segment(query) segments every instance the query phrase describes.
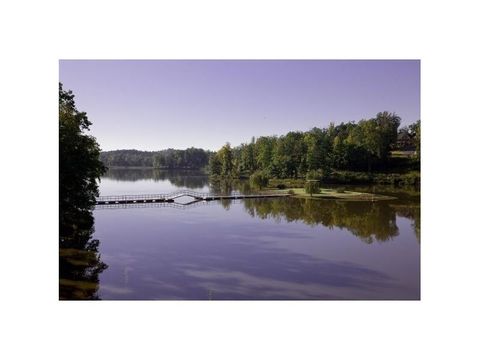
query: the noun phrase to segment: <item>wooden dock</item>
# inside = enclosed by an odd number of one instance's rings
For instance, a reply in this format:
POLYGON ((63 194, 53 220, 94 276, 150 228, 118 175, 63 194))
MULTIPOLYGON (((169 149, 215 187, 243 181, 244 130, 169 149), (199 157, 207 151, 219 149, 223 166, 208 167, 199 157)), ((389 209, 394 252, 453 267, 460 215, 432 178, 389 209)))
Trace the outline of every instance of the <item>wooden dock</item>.
POLYGON ((183 197, 190 197, 192 200, 182 205, 192 204, 201 201, 226 200, 231 200, 257 198, 270 198, 287 197, 291 195, 284 193, 274 193, 270 192, 266 193, 250 194, 243 194, 239 192, 233 192, 229 194, 218 194, 204 193, 187 190, 181 190, 167 194, 124 195, 106 196, 101 196, 96 198, 96 205, 132 204, 151 203, 173 203, 177 199, 183 197))

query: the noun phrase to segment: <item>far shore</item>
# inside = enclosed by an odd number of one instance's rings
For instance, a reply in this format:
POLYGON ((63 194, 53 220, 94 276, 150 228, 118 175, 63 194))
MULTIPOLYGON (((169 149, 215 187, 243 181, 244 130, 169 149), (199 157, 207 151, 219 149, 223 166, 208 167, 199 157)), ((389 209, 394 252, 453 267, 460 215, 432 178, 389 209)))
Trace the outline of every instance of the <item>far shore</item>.
POLYGON ((200 168, 162 168, 150 166, 107 166, 108 169, 140 169, 159 170, 187 170, 204 171, 204 169, 200 168))

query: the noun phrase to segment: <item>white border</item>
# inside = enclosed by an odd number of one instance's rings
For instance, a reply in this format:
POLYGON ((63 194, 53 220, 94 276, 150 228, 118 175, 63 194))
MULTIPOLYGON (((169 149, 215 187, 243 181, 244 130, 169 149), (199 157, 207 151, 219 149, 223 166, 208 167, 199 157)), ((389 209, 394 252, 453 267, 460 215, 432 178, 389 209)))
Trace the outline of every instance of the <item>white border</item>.
POLYGON ((475 358, 479 356, 474 325, 478 323, 478 235, 473 226, 478 222, 475 170, 478 166, 478 97, 479 71, 477 49, 478 20, 473 1, 442 2, 394 1, 241 1, 83 1, 78 3, 46 0, 1 3, 0 8, 1 47, 2 151, 5 171, 2 181, 2 291, 2 358, 58 358, 83 359, 87 357, 121 359, 163 357, 167 358, 246 359, 299 359, 323 357, 333 359, 475 358), (105 302, 57 302, 57 177, 57 97, 58 63, 60 59, 97 58, 119 59, 132 58, 225 58, 376 59, 422 59, 422 302, 105 302))

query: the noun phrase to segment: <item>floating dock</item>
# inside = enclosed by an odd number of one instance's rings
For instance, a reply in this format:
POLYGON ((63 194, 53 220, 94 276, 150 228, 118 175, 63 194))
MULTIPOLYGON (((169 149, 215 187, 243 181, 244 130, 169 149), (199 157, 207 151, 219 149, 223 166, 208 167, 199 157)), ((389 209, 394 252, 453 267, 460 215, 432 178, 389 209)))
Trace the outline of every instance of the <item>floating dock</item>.
POLYGON ((201 201, 226 200, 248 199, 253 198, 270 198, 287 197, 291 194, 281 193, 272 193, 244 194, 237 192, 233 192, 225 195, 219 194, 204 193, 187 190, 182 190, 167 194, 125 195, 101 196, 96 198, 96 205, 132 204, 151 203, 171 203, 175 202, 175 199, 183 197, 189 197, 193 199, 184 205, 195 203, 201 201))

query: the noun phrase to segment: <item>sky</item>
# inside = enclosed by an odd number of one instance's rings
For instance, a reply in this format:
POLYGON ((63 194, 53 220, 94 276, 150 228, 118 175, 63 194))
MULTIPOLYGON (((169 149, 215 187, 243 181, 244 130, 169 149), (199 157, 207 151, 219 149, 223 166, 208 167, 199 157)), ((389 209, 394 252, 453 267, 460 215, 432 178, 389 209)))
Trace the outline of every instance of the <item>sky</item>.
POLYGON ((60 60, 60 81, 65 89, 74 91, 77 110, 86 112, 92 124, 90 134, 96 137, 102 150, 133 149, 154 151, 169 148, 184 149, 191 146, 216 151, 228 141, 234 147, 261 135, 283 135, 290 131, 306 131, 314 127, 325 127, 330 124, 371 118, 381 111, 394 112, 402 118, 401 126, 408 125, 420 119, 420 61, 415 60, 156 60, 60 60))

